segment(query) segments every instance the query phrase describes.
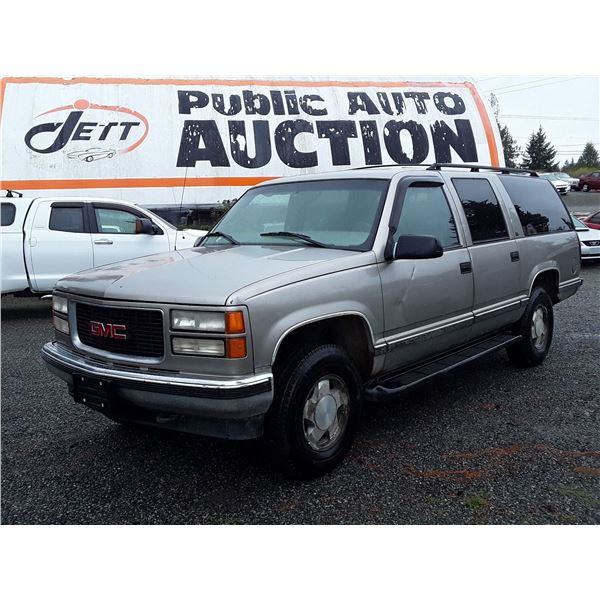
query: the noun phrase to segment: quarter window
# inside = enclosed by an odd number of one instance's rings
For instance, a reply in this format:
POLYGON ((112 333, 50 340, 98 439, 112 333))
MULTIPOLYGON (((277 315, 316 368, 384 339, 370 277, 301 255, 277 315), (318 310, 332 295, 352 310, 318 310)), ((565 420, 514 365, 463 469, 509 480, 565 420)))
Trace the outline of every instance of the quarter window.
POLYGON ((1 205, 1 226, 11 226, 14 222, 16 213, 16 209, 15 205, 11 203, 7 203, 3 202, 1 205))
POLYGON ((136 234, 136 215, 127 211, 117 209, 95 208, 95 212, 98 230, 100 233, 113 234, 136 234))
POLYGON ((414 184, 409 186, 404 197, 397 230, 394 236, 394 242, 398 242, 399 236, 410 235, 431 236, 437 238, 441 245, 445 248, 459 245, 456 225, 441 185, 430 185, 414 184))
POLYGON ((553 186, 546 181, 540 178, 509 175, 500 175, 499 179, 507 191, 515 207, 525 236, 529 236, 570 230, 574 228, 572 221, 569 214, 553 186))
POLYGON ((53 206, 51 210, 49 229, 59 231, 78 233, 84 232, 83 207, 62 206, 53 206))
POLYGON ((506 223, 501 208, 490 184, 486 179, 470 178, 453 178, 452 181, 457 192, 465 213, 473 242, 478 243, 489 242, 507 238, 508 234, 506 223))

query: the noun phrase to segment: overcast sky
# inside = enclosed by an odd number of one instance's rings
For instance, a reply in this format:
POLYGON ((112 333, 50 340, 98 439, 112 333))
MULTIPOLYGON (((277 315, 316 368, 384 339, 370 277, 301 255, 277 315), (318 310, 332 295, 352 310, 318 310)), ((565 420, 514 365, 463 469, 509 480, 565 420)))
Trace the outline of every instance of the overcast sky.
POLYGON ((552 77, 541 75, 529 77, 492 77, 488 76, 474 77, 481 92, 489 99, 491 92, 496 95, 499 105, 499 120, 502 125, 507 125, 511 134, 523 150, 531 133, 541 125, 557 152, 557 159, 562 167, 566 159, 578 159, 587 141, 594 142, 596 148, 600 151, 599 138, 599 108, 600 104, 599 89, 600 78, 594 77, 552 77))

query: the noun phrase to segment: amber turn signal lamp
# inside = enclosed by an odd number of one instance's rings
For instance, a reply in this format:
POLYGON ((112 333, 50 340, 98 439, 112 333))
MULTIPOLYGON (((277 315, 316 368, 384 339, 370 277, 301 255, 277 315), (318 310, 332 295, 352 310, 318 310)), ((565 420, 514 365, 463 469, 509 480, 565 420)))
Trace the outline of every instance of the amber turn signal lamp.
POLYGON ((236 311, 232 312, 225 312, 225 330, 227 334, 237 334, 245 332, 245 328, 243 315, 242 311, 236 311))
POLYGON ((246 341, 245 336, 240 338, 227 338, 226 343, 227 352, 226 354, 227 358, 245 358, 247 354, 246 341))

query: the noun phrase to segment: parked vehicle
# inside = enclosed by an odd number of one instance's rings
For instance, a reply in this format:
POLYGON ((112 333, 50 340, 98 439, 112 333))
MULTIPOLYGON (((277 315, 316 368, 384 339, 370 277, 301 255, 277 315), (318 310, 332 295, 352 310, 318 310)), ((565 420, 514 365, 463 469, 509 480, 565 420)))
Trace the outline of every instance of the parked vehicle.
POLYGON ((591 229, 600 230, 600 211, 598 211, 586 216, 581 218, 581 220, 585 226, 591 229))
POLYGON ((1 293, 22 295, 50 293, 60 277, 86 269, 141 256, 192 247, 198 236, 204 233, 197 230, 176 231, 173 226, 142 207, 123 201, 98 198, 22 198, 6 197, 1 200, 2 216, 0 232, 2 243, 2 260, 1 293))
POLYGON ((203 230, 210 230, 225 212, 221 203, 199 204, 188 203, 179 205, 175 203, 170 204, 161 204, 145 205, 145 208, 156 214, 176 227, 192 227, 199 228, 203 230))
POLYGON ((551 174, 562 180, 566 182, 570 187, 569 191, 579 191, 579 179, 572 177, 567 173, 561 172, 555 172, 551 174))
POLYGON ((569 191, 570 187, 569 184, 552 173, 543 173, 539 176, 550 181, 555 188, 561 195, 565 195, 569 191))
POLYGON ((595 171, 586 175, 580 176, 579 183, 579 187, 582 191, 586 192, 600 190, 600 171, 595 171))
POLYGON ((580 241, 581 261, 600 259, 600 231, 588 227, 581 221, 572 215, 573 222, 580 241))
POLYGON ((342 460, 359 425, 364 400, 381 401, 496 350, 506 348, 510 359, 521 368, 539 365, 549 352, 553 333, 553 305, 573 295, 581 285, 579 241, 568 211, 550 183, 532 171, 465 165, 435 165, 428 167, 377 167, 275 180, 249 189, 194 249, 122 262, 64 278, 58 283, 52 303, 56 340, 45 345, 42 354, 50 370, 66 382, 75 400, 116 420, 237 439, 264 437, 274 459, 287 473, 304 478, 327 472, 342 460))

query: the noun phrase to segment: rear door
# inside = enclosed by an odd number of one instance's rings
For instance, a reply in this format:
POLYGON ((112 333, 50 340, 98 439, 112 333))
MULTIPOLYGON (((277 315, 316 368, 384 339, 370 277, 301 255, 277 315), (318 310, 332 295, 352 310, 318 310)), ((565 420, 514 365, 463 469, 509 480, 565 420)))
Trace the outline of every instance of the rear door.
POLYGON ((385 368, 390 369, 412 363, 469 340, 472 323, 473 279, 469 254, 460 223, 456 218, 456 208, 450 203, 444 183, 437 176, 432 178, 408 177, 400 182, 390 223, 396 230, 392 239, 397 242, 400 236, 423 235, 437 237, 444 249, 444 254, 438 258, 415 260, 397 259, 380 264, 384 306, 385 334, 388 350, 385 368))
POLYGON ((26 232, 26 253, 30 275, 35 291, 51 291, 59 279, 67 275, 93 267, 92 240, 84 202, 41 201, 37 207, 30 230, 26 232))
POLYGON ((445 174, 445 178, 449 181, 463 210, 462 215, 465 222, 469 241, 469 251, 474 277, 474 294, 473 311, 475 319, 473 333, 477 336, 500 329, 517 320, 524 294, 520 291, 520 255, 514 235, 508 210, 499 199, 491 180, 483 175, 459 174, 445 174))
POLYGON ((136 233, 136 218, 148 218, 142 213, 126 205, 93 202, 90 206, 90 221, 92 225, 93 255, 94 266, 96 267, 115 262, 152 254, 169 251, 169 238, 160 226, 156 226, 157 233, 153 234, 136 233))

